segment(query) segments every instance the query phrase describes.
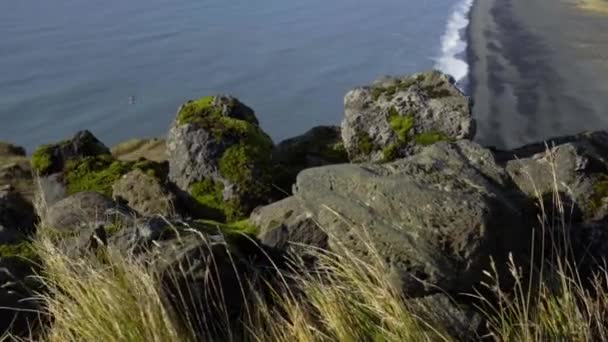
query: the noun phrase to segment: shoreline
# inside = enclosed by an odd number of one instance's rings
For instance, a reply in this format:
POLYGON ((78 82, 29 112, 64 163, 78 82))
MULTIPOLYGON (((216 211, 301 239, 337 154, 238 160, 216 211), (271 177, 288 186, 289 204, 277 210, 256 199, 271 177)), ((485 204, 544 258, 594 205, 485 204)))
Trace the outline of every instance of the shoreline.
POLYGON ((562 2, 548 2, 541 0, 488 0, 475 2, 470 13, 471 22, 467 30, 468 40, 467 57, 470 69, 468 90, 474 101, 474 113, 478 126, 477 141, 484 145, 502 148, 512 148, 532 142, 586 130, 608 128, 608 119, 605 115, 608 107, 608 84, 602 76, 608 74, 608 37, 592 36, 588 32, 605 32, 608 28, 608 22, 605 18, 562 2))

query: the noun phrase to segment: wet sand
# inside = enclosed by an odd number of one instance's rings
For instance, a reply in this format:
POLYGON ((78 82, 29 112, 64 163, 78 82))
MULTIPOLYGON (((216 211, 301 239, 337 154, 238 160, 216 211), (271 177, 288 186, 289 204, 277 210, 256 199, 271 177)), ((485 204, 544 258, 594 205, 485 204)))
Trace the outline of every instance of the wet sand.
POLYGON ((600 12, 582 9, 579 2, 536 0, 477 0, 471 13, 471 24, 469 28, 470 43, 468 53, 471 65, 470 92, 475 102, 474 113, 478 123, 477 140, 482 144, 505 148, 511 148, 552 137, 588 130, 608 129, 608 17, 600 12))

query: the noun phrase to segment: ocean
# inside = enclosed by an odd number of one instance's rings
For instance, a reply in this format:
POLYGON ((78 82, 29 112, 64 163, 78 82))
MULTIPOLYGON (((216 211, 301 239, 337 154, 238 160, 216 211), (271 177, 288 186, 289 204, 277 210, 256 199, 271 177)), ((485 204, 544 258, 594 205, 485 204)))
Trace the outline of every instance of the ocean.
POLYGON ((465 87, 467 72, 465 32, 472 0, 331 0, 294 1, 290 0, 235 0, 229 1, 207 0, 49 0, 0 1, 0 139, 24 146, 30 152, 38 145, 63 139, 82 129, 89 129, 105 143, 111 145, 130 138, 162 136, 167 130, 179 105, 187 100, 218 93, 233 94, 255 110, 263 128, 276 141, 299 134, 316 125, 339 124, 342 118, 343 95, 351 88, 368 83, 383 74, 406 74, 436 67, 454 75, 465 87))

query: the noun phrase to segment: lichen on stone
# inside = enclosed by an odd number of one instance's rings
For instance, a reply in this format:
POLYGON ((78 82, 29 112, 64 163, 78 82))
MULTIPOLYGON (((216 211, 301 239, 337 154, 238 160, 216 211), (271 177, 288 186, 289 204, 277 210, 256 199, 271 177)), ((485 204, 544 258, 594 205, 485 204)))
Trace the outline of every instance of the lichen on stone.
POLYGON ((442 141, 447 141, 451 140, 442 132, 438 131, 428 131, 430 132, 425 132, 417 134, 415 137, 415 141, 418 145, 427 146, 442 141))

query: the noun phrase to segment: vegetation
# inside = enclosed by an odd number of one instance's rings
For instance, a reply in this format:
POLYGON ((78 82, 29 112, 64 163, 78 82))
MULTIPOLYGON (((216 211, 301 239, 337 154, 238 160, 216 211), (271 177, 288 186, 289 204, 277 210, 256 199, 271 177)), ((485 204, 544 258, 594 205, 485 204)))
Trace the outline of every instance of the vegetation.
POLYGON ((410 78, 405 80, 401 79, 397 79, 394 84, 386 87, 376 86, 372 88, 372 96, 374 101, 377 101, 380 97, 384 95, 390 101, 395 94, 400 91, 405 91, 407 90, 419 80, 410 78))
POLYGON ((431 145, 438 142, 443 141, 449 140, 449 138, 443 133, 439 131, 429 131, 431 132, 427 132, 421 133, 416 135, 415 138, 416 143, 420 145, 425 146, 431 145))
POLYGON ((112 193, 112 185, 125 174, 134 169, 140 169, 149 175, 163 180, 165 172, 163 164, 145 160, 141 160, 134 162, 128 162, 116 160, 110 155, 104 154, 96 156, 79 158, 70 160, 66 163, 64 173, 64 179, 66 183, 68 192, 71 194, 83 191, 95 191, 110 197, 112 193))
POLYGON ((48 173, 53 163, 52 156, 52 152, 55 146, 51 145, 42 145, 32 154, 31 163, 34 170, 40 174, 44 174, 48 173))
POLYGON ((358 149, 357 153, 367 155, 371 153, 375 148, 375 144, 369 135, 365 132, 359 132, 357 135, 357 145, 358 149))

